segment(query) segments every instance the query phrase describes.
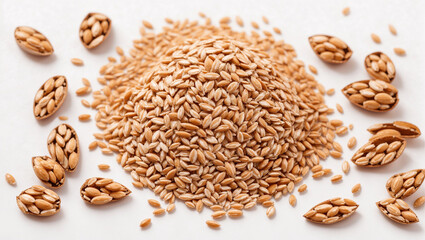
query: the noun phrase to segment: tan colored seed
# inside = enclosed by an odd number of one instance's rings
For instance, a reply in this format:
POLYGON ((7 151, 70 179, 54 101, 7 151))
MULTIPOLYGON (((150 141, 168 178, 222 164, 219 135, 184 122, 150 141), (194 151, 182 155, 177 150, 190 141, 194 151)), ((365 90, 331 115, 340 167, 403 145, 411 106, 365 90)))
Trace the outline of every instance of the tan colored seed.
POLYGON ((353 190, 351 190, 353 194, 354 194, 360 191, 361 187, 361 184, 359 183, 357 184, 355 184, 352 189, 353 190))
POLYGON ((252 20, 251 24, 253 28, 258 29, 259 29, 259 27, 258 23, 257 23, 253 21, 252 20))
POLYGON ((334 94, 335 93, 335 89, 334 88, 330 88, 332 89, 327 90, 326 94, 330 96, 334 94))
POLYGON ((236 217, 234 218, 238 217, 241 217, 243 214, 244 213, 240 210, 234 209, 232 209, 228 211, 227 214, 229 217, 236 217))
POLYGON ((91 89, 90 87, 84 86, 86 87, 82 87, 76 90, 76 94, 79 96, 80 96, 90 93, 91 89))
POLYGON ((71 63, 77 66, 80 66, 84 65, 84 64, 83 60, 82 60, 78 58, 72 58, 71 61, 71 63))
POLYGON ((156 209, 153 211, 153 215, 158 216, 165 214, 166 210, 165 209, 159 208, 160 209, 156 209))
POLYGON ((302 193, 303 192, 307 190, 307 185, 306 184, 302 184, 302 185, 298 187, 298 192, 302 193))
POLYGON ((425 200, 425 196, 420 196, 422 197, 417 198, 414 202, 413 206, 416 208, 418 208, 422 206, 423 204, 424 206, 425 200))
POLYGON ((372 40, 376 43, 378 44, 381 43, 381 40, 379 36, 373 33, 371 35, 372 40))
POLYGON ((346 126, 342 126, 337 128, 335 133, 339 136, 345 135, 348 131, 348 128, 346 126))
POLYGON ((16 180, 15 179, 11 174, 7 173, 5 175, 6 182, 11 185, 15 185, 16 184, 16 180))
POLYGON ((59 116, 58 119, 64 121, 68 120, 68 117, 66 116, 59 116))
POLYGON ((91 106, 91 105, 87 100, 83 99, 81 101, 82 105, 88 108, 92 107, 91 106))
POLYGON ((86 78, 82 78, 82 82, 85 86, 90 87, 91 85, 90 81, 86 78))
POLYGON ((78 117, 80 121, 86 121, 90 120, 91 116, 90 114, 80 114, 82 115, 78 115, 80 116, 78 117))
POLYGON ((236 23, 241 27, 245 26, 244 25, 243 20, 238 16, 236 16, 235 19, 236 19, 236 23))
POLYGON ((141 229, 142 228, 145 228, 149 226, 151 223, 151 218, 147 218, 143 220, 142 220, 140 224, 141 229))
POLYGON ((203 18, 207 17, 206 16, 203 12, 199 12, 198 15, 203 18))
POLYGON ((297 200, 295 196, 296 195, 290 195, 289 199, 289 203, 293 208, 296 204, 297 200))
POLYGON ((317 68, 311 65, 308 65, 309 69, 313 74, 317 74, 318 73, 317 68))
POLYGON ((269 21, 267 17, 266 16, 262 16, 262 19, 265 24, 269 24, 269 21))
POLYGON ((357 141, 355 137, 354 136, 350 138, 347 143, 347 147, 350 149, 353 149, 356 145, 357 141))
POLYGON ((331 179, 332 183, 335 183, 341 181, 343 176, 341 175, 333 175, 331 179))
POLYGON ((107 170, 111 167, 107 164, 99 164, 98 167, 100 170, 107 170))
POLYGON ((148 199, 149 206, 150 204, 151 206, 156 208, 160 208, 161 206, 160 202, 154 199, 148 199))
POLYGON ((272 206, 271 206, 267 209, 266 214, 268 218, 272 218, 275 214, 276 213, 276 209, 274 205, 272 206))
POLYGON ((281 34, 281 30, 277 27, 273 27, 273 31, 277 34, 281 34))
POLYGON ((94 150, 97 146, 97 141, 94 141, 90 143, 88 147, 90 151, 91 150, 94 150))
POLYGON ((206 223, 210 228, 219 228, 220 226, 220 225, 217 221, 211 220, 207 220, 206 223))
POLYGON ((397 47, 395 48, 394 49, 394 53, 400 56, 404 56, 406 53, 406 51, 402 48, 397 47))
POLYGON ((350 8, 349 7, 345 7, 342 11, 342 13, 344 16, 348 16, 350 13, 350 8))
POLYGON ((342 170, 345 174, 349 174, 348 173, 350 170, 350 166, 348 162, 349 161, 343 161, 342 166, 342 170))
POLYGON ((393 25, 389 24, 389 30, 393 35, 397 35, 397 31, 395 27, 393 25))
POLYGON ((144 26, 145 27, 149 29, 153 29, 153 25, 149 22, 145 20, 142 21, 142 22, 144 26))
POLYGON ((166 208, 167 213, 171 213, 172 212, 175 210, 175 204, 171 203, 172 204, 169 204, 166 208))
POLYGON ((344 114, 344 111, 341 105, 340 104, 336 104, 336 108, 338 112, 342 114, 343 112, 344 114))

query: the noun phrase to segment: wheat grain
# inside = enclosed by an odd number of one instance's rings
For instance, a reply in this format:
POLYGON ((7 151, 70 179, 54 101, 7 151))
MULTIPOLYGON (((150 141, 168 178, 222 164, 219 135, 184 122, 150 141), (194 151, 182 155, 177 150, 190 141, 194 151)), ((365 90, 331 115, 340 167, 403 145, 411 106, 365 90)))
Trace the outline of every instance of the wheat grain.
POLYGON ((379 36, 373 33, 372 32, 371 37, 372 39, 375 43, 380 44, 381 42, 381 40, 379 36))
POLYGON ((414 202, 413 206, 416 208, 418 208, 422 206, 423 204, 424 206, 425 200, 425 196, 420 196, 422 197, 418 197, 414 202))
POLYGON ((350 170, 350 166, 348 162, 347 161, 343 161, 342 166, 342 171, 346 174, 348 174, 350 170))
POLYGON ((214 228, 219 228, 220 226, 220 225, 217 221, 211 220, 207 220, 206 223, 209 227, 214 228))
POLYGON ((403 48, 395 47, 394 49, 394 53, 400 56, 404 56, 406 53, 406 52, 403 48))
POLYGON ((388 28, 389 26, 389 30, 393 35, 397 35, 397 31, 395 27, 393 25, 389 24, 388 28))
POLYGON ((77 66, 80 66, 84 65, 84 64, 83 60, 82 60, 78 58, 72 58, 71 61, 71 63, 77 66))
POLYGON ((361 189, 361 184, 359 183, 357 184, 355 184, 352 189, 353 190, 351 190, 353 194, 358 193, 361 189))
POLYGON ((58 119, 64 121, 68 120, 68 117, 66 116, 59 116, 58 119))
POLYGON ((147 218, 145 219, 140 222, 140 226, 141 228, 145 228, 149 226, 151 223, 151 219, 149 218, 147 218))
POLYGON ((7 173, 5 175, 6 182, 10 185, 16 185, 16 181, 15 179, 11 174, 7 173))
POLYGON ((104 171, 109 170, 110 166, 107 164, 99 164, 98 166, 99 170, 100 170, 104 171))
POLYGON ((344 16, 348 16, 350 13, 350 8, 349 7, 345 7, 342 11, 342 13, 344 16))

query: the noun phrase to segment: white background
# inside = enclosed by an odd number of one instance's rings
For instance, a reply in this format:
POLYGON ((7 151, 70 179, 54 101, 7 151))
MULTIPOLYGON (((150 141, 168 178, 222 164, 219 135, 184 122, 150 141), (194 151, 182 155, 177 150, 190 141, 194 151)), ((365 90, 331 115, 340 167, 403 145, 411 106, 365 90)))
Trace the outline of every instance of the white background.
MULTIPOLYGON (((83 107, 74 92, 82 86, 81 78, 85 77, 91 80, 95 90, 100 87, 96 80, 99 68, 106 63, 108 56, 117 56, 114 50, 119 44, 127 53, 133 40, 139 37, 138 31, 142 18, 154 23, 156 31, 160 31, 165 16, 175 19, 199 19, 197 14, 200 10, 211 17, 216 24, 221 17, 240 15, 245 21, 246 29, 250 30, 249 22, 255 20, 265 29, 271 30, 272 26, 278 26, 282 31, 281 38, 294 46, 301 60, 318 68, 317 80, 329 88, 336 88, 336 95, 325 98, 330 108, 339 102, 344 108, 345 114, 336 113, 329 118, 343 119, 346 124, 353 123, 355 128, 347 136, 337 139, 344 147, 344 159, 349 160, 354 152, 345 148, 348 137, 357 136, 359 148, 370 136, 366 129, 372 123, 400 120, 412 121, 425 131, 424 70, 425 65, 424 30, 424 1, 349 0, 319 1, 312 0, 296 1, 237 1, 225 0, 203 1, 140 1, 136 0, 116 1, 94 1, 0 0, 0 174, 2 178, 7 171, 13 174, 18 182, 14 188, 0 179, 1 198, 0 239, 162 239, 166 237, 174 239, 289 239, 293 238, 306 239, 416 239, 423 238, 425 231, 425 208, 415 210, 421 222, 407 226, 394 223, 383 216, 375 206, 375 202, 388 197, 385 187, 386 180, 395 173, 424 167, 424 137, 409 140, 404 154, 394 163, 386 167, 371 169, 360 169, 351 164, 351 170, 341 183, 332 184, 329 176, 317 181, 309 177, 304 181, 308 186, 308 192, 301 194, 295 193, 298 202, 295 208, 289 205, 287 195, 276 203, 277 213, 273 219, 267 219, 264 207, 257 206, 255 210, 246 211, 241 219, 224 219, 220 230, 212 230, 204 224, 210 217, 211 211, 206 209, 200 214, 185 207, 183 203, 178 202, 176 212, 160 217, 153 217, 152 210, 146 200, 155 197, 152 191, 135 189, 131 183, 131 177, 116 164, 114 157, 102 155, 100 150, 89 152, 87 146, 93 139, 92 134, 97 132, 94 122, 82 123, 78 121, 78 114, 95 112, 83 107), (31 156, 47 154, 46 140, 48 132, 61 122, 57 118, 61 114, 70 118, 67 122, 75 128, 80 137, 81 159, 76 172, 68 175, 64 186, 57 190, 62 200, 62 211, 53 217, 39 218, 23 215, 16 206, 15 195, 34 184, 41 184, 33 172, 31 165, 31 156), (353 106, 342 96, 340 89, 350 82, 369 78, 362 64, 366 55, 377 50, 387 53, 394 62, 397 70, 397 76, 393 83, 399 90, 400 103, 392 112, 374 114, 366 112, 353 106), (45 121, 35 121, 32 111, 33 98, 40 85, 50 77, 61 73, 69 79, 69 93, 65 103, 57 114, 45 121), (130 188, 133 192, 127 199, 110 205, 95 207, 86 205, 79 196, 79 188, 86 179, 95 176, 111 177, 130 188), (316 225, 305 221, 302 215, 315 204, 335 196, 352 198, 360 204, 358 212, 345 221, 331 226, 316 225), (336 66, 325 64, 316 57, 308 44, 307 37, 319 33, 325 33, 338 36, 347 42, 355 52, 348 63, 336 66), (91 51, 85 50, 78 38, 78 27, 85 15, 91 11, 103 12, 113 20, 113 30, 108 39, 99 47, 91 51), (31 56, 19 49, 13 37, 14 28, 21 25, 29 25, 39 30, 49 38, 55 49, 54 55, 43 58, 31 56), (141 230, 138 222, 152 216, 152 224, 148 230, 141 230), (351 193, 351 187, 357 183, 362 183, 362 192, 354 197, 351 193), (86 64, 82 67, 73 66, 70 62, 72 57, 80 57, 86 64), (404 57, 395 56, 392 47, 402 47, 408 52, 404 57), (369 36, 373 31, 383 39, 381 44, 374 44, 369 36), (96 168, 98 163, 107 163, 111 165, 110 171, 102 172, 96 168), (398 29, 398 35, 393 37, 388 30, 388 24, 392 24, 398 29), (352 9, 349 17, 344 17, 341 12, 346 5, 352 9), (264 14, 270 19, 270 25, 265 25, 260 19, 264 14)), ((329 158, 322 165, 333 169, 334 174, 340 174, 342 161, 329 158)), ((425 186, 406 200, 410 205, 419 196, 425 194, 425 186)))

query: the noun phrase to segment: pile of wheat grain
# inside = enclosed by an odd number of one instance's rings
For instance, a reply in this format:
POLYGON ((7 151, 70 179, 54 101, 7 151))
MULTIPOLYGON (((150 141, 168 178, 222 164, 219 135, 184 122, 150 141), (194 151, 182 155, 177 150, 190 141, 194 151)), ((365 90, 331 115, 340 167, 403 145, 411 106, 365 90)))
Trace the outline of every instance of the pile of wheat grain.
POLYGON ((96 124, 103 132, 94 136, 107 142, 103 147, 104 152, 117 152, 117 160, 126 171, 130 172, 136 186, 149 188, 166 201, 173 203, 176 198, 184 201, 187 206, 199 210, 206 206, 214 210, 222 210, 250 208, 259 203, 270 206, 273 200, 293 191, 295 184, 299 183, 312 167, 319 164, 319 160, 327 157, 332 149, 335 129, 328 120, 327 114, 333 112, 324 104, 323 89, 305 69, 303 62, 297 59, 293 47, 282 40, 276 40, 267 31, 264 38, 255 32, 249 34, 232 30, 227 24, 213 25, 207 20, 206 24, 200 25, 196 22, 167 20, 171 24, 158 34, 141 28, 141 39, 136 40, 127 57, 119 47, 116 51, 122 56, 118 62, 113 57, 99 72, 104 76, 98 80, 106 86, 100 91, 95 91, 92 106, 97 109, 96 124))

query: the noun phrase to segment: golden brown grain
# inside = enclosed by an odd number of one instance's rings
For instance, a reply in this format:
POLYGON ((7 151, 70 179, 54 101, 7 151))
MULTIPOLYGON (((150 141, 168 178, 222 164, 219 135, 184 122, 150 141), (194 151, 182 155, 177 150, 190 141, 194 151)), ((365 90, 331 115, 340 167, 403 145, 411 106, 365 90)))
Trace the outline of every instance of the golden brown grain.
POLYGON ((377 34, 373 33, 371 35, 372 40, 376 43, 378 44, 381 43, 381 39, 380 38, 377 34))
POLYGON ((148 201, 149 205, 150 205, 155 208, 160 208, 161 206, 160 202, 154 199, 148 199, 148 201))
POLYGON ((241 27, 245 26, 244 25, 242 18, 241 18, 238 16, 236 16, 235 19, 237 24, 241 27))
POLYGON ((281 30, 277 27, 273 27, 273 31, 277 34, 281 34, 281 30))
POLYGON ((349 7, 345 7, 342 11, 342 13, 344 16, 348 16, 350 13, 350 8, 349 7))
POLYGON ((11 174, 7 173, 5 175, 6 182, 11 185, 15 185, 16 184, 16 180, 15 179, 11 174))
POLYGON ((342 180, 343 176, 339 174, 337 175, 335 175, 331 177, 331 181, 332 183, 336 183, 342 180))
POLYGON ((169 204, 166 208, 167 213, 171 213, 172 212, 175 210, 175 204, 171 203, 172 204, 169 204))
POLYGON ((313 74, 317 74, 318 73, 317 68, 311 65, 308 65, 309 69, 313 74))
POLYGON ((269 21, 267 17, 266 16, 262 16, 262 19, 265 24, 269 24, 269 21))
POLYGON ((338 112, 342 114, 343 112, 344 114, 344 111, 341 105, 340 104, 336 104, 336 108, 338 112))
POLYGON ((425 200, 425 196, 420 196, 422 197, 418 197, 414 202, 413 206, 416 208, 418 208, 422 206, 423 204, 424 206, 425 200))
POLYGON ((266 210, 266 214, 268 218, 272 218, 275 214, 276 213, 276 209, 274 205, 267 208, 269 209, 266 210))
POLYGON ((147 219, 142 220, 140 224, 141 229, 142 228, 145 228, 149 226, 151 223, 151 219, 149 218, 145 218, 147 219))
POLYGON ((149 29, 153 29, 153 26, 149 21, 143 20, 142 21, 143 26, 149 29))
POLYGON ((85 86, 83 87, 82 87, 76 90, 76 94, 79 96, 85 95, 91 92, 91 88, 86 86, 85 86))
POLYGON ((293 208, 296 204, 297 200, 295 196, 294 195, 290 195, 289 199, 289 203, 293 208))
POLYGON ((397 35, 397 31, 395 27, 391 24, 389 24, 389 30, 393 35, 397 35))
POLYGON ((333 88, 329 89, 326 91, 326 94, 330 96, 334 94, 335 93, 335 89, 333 88))
POLYGON ((107 164, 99 164, 98 167, 99 169, 104 171, 105 170, 109 170, 110 168, 111 167, 107 164))
POLYGON ((84 65, 84 64, 83 60, 82 60, 78 58, 72 58, 71 61, 71 63, 77 66, 80 66, 84 65))
POLYGON ((349 128, 348 126, 349 130, 353 130, 354 127, 353 124, 349 124, 349 128))
POLYGON ((160 209, 156 209, 153 211, 153 215, 156 216, 160 216, 165 214, 166 210, 162 208, 158 208, 160 209))
POLYGON ((354 136, 350 138, 347 143, 347 147, 350 149, 353 149, 356 145, 357 141, 355 137, 354 136))
POLYGON ((361 189, 361 185, 362 184, 358 183, 354 185, 351 191, 352 191, 353 194, 358 193, 361 189))
POLYGON ((259 26, 257 22, 252 21, 251 24, 251 26, 255 29, 259 29, 259 26))
POLYGON ((342 166, 342 170, 345 174, 349 174, 348 173, 350 170, 350 166, 348 162, 349 161, 343 161, 342 166))
POLYGON ((198 14, 201 18, 205 18, 206 16, 203 12, 199 12, 198 14))
POLYGON ((207 220, 206 223, 210 228, 219 228, 220 226, 220 225, 217 221, 211 220, 207 220))
POLYGON ((91 150, 94 150, 97 146, 97 142, 95 141, 94 141, 90 143, 88 147, 90 151, 91 150))
POLYGON ((91 117, 91 115, 89 114, 80 114, 82 115, 78 115, 80 116, 78 117, 80 121, 89 121, 91 117))
POLYGON ((306 191, 307 189, 307 185, 306 184, 302 184, 302 185, 298 187, 298 192, 300 192, 301 193, 306 191))
POLYGON ((394 53, 400 56, 404 56, 406 53, 406 52, 403 48, 397 47, 394 48, 394 53))

